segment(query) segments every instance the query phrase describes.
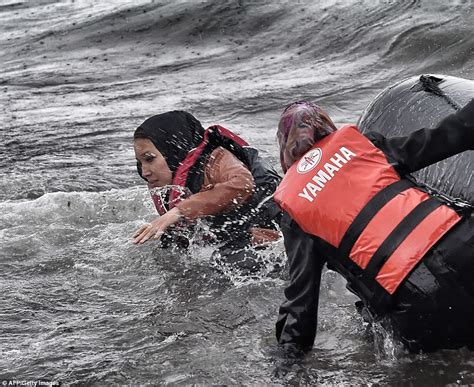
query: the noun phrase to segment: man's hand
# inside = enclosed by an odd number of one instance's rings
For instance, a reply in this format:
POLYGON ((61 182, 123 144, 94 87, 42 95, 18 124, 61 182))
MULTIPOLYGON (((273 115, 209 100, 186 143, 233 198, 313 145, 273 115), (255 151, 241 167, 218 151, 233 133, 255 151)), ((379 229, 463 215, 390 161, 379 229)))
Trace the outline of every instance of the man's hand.
POLYGON ((158 240, 160 239, 162 235, 167 229, 167 228, 176 223, 181 219, 181 214, 178 208, 176 206, 163 215, 149 223, 142 225, 133 235, 134 240, 133 241, 134 244, 142 244, 152 238, 158 240))

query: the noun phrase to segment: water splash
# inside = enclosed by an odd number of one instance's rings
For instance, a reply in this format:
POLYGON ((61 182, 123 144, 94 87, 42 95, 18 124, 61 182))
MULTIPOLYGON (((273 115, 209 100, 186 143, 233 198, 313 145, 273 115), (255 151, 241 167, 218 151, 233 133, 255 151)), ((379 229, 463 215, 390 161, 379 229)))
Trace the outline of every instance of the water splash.
POLYGON ((377 360, 383 362, 387 362, 391 363, 395 362, 407 353, 402 344, 394 338, 394 334, 392 329, 386 324, 377 321, 370 324, 370 329, 373 335, 373 343, 375 355, 377 360))
POLYGON ((211 257, 210 261, 212 266, 230 280, 235 287, 246 286, 252 283, 257 283, 267 279, 286 278, 287 271, 286 262, 286 257, 283 246, 282 240, 273 242, 264 248, 246 247, 226 255, 215 250, 211 257))

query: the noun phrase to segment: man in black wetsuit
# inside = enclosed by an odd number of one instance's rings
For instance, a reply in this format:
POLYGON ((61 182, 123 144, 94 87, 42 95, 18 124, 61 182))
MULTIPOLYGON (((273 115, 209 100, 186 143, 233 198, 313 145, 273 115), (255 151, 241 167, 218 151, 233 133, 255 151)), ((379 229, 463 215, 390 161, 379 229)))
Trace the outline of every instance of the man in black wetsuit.
POLYGON ((417 183, 408 174, 458 153, 474 149, 474 99, 458 112, 447 117, 432 129, 420 129, 404 137, 387 138, 373 131, 363 135, 352 125, 337 129, 326 113, 319 107, 308 101, 294 102, 283 111, 278 128, 281 162, 285 177, 274 195, 275 199, 285 211, 281 225, 289 263, 290 279, 276 325, 276 336, 280 344, 306 350, 312 348, 316 335, 319 292, 321 275, 324 264, 343 275, 348 281, 347 287, 360 298, 360 304, 371 317, 391 326, 395 335, 411 352, 430 351, 445 348, 474 347, 474 222, 472 203, 447 201, 430 189, 417 183))

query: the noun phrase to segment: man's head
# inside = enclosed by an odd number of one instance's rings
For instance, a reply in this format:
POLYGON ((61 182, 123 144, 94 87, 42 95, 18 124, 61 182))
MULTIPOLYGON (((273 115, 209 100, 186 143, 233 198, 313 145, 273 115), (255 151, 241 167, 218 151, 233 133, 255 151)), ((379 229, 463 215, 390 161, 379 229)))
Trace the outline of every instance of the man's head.
POLYGON ((280 159, 282 168, 284 172, 305 153, 319 140, 329 134, 337 130, 337 128, 327 114, 320 107, 313 103, 308 101, 297 101, 287 106, 280 117, 277 134, 280 150, 280 159))

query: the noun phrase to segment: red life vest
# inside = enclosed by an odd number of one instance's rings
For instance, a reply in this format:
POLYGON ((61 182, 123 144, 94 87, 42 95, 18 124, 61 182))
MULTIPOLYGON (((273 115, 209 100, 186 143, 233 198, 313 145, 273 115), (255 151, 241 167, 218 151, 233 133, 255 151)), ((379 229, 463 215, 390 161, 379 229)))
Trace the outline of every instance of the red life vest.
POLYGON ((298 224, 305 232, 317 236, 338 249, 342 257, 347 257, 363 271, 364 275, 379 283, 389 294, 393 294, 399 285, 432 246, 452 227, 461 219, 454 210, 422 190, 406 179, 401 179, 387 160, 383 152, 372 144, 355 126, 347 125, 319 141, 297 162, 289 169, 274 195, 275 200, 298 224))
POLYGON ((181 201, 185 199, 190 193, 189 189, 187 189, 186 184, 190 170, 195 164, 203 152, 209 141, 209 136, 211 132, 216 132, 216 134, 229 139, 241 146, 248 146, 249 144, 237 135, 229 130, 219 125, 214 125, 205 130, 202 142, 195 148, 189 151, 185 159, 181 162, 174 175, 171 185, 165 187, 156 189, 149 185, 149 187, 152 199, 159 214, 162 215, 181 201), (164 192, 160 194, 154 194, 155 189, 156 190, 164 192), (168 196, 168 200, 164 199, 168 196))

